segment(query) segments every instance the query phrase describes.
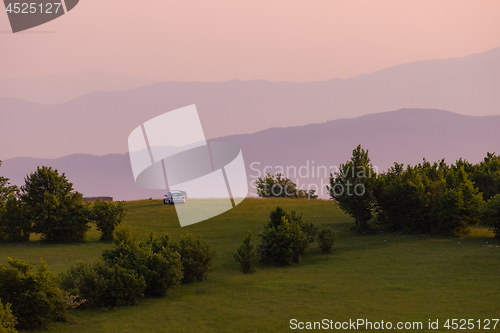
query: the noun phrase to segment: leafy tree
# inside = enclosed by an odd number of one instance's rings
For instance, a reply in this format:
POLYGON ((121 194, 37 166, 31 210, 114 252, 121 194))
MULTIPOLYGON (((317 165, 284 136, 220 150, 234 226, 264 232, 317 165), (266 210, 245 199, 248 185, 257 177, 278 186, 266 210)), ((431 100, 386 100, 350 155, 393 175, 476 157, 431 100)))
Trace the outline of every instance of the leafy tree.
POLYGON ((114 203, 97 200, 93 205, 90 212, 90 217, 91 221, 95 223, 98 229, 101 233, 100 241, 113 241, 113 232, 116 226, 120 224, 123 220, 126 214, 128 207, 124 201, 114 203))
POLYGON ((242 244, 237 250, 237 252, 233 255, 236 262, 240 264, 240 271, 246 274, 255 272, 254 264, 257 260, 258 257, 254 246, 250 244, 251 240, 251 231, 249 231, 242 244))
POLYGON ((500 156, 493 153, 488 152, 487 155, 482 162, 474 166, 474 168, 464 169, 471 175, 471 179, 479 190, 479 191, 483 193, 483 197, 485 201, 500 193, 500 156))
POLYGON ((395 163, 393 167, 387 172, 378 176, 374 192, 376 203, 377 221, 385 228, 389 230, 396 230, 411 233, 416 233, 429 232, 433 227, 433 216, 438 200, 446 185, 444 178, 448 168, 443 159, 438 163, 431 164, 425 160, 416 166, 406 166, 406 170, 402 164, 395 163))
POLYGON ((336 238, 336 236, 335 232, 332 228, 323 226, 320 230, 318 234, 318 244, 323 254, 328 254, 332 252, 333 250, 334 242, 336 238))
POLYGON ((423 163, 413 166, 407 166, 405 170, 402 164, 396 164, 386 173, 378 176, 374 193, 378 221, 384 228, 411 233, 426 233, 431 232, 450 235, 463 235, 468 233, 472 225, 478 224, 479 218, 479 209, 482 203, 482 196, 469 178, 467 170, 471 170, 472 166, 465 161, 459 160, 456 165, 447 166, 443 159, 438 163, 431 164, 424 159, 423 163))
POLYGON ((0 301, 0 333, 15 333, 17 332, 15 328, 17 321, 11 310, 11 305, 12 304, 8 303, 4 306, 1 302, 1 298, 0 301))
POLYGON ((330 184, 327 188, 331 199, 336 200, 343 211, 349 214, 355 219, 357 227, 362 230, 368 228, 368 222, 372 217, 372 209, 374 204, 373 193, 375 175, 367 150, 362 149, 360 144, 353 150, 351 160, 345 164, 341 164, 338 172, 334 175, 330 174, 329 180, 330 184))
POLYGON ((472 225, 478 224, 480 216, 480 208, 483 202, 482 196, 469 178, 463 167, 457 170, 453 169, 449 170, 446 176, 446 189, 440 197, 435 214, 435 218, 437 221, 438 232, 444 234, 457 235, 465 235, 469 233, 472 225))
MULTIPOLYGON (((2 176, 0 176, 0 209, 10 196, 15 195, 18 189, 16 185, 10 185, 9 180, 9 179, 2 176)), ((0 168, 2 163, 0 159, 0 168)))
POLYGON ((489 199, 486 204, 482 206, 480 211, 481 213, 481 222, 485 225, 491 228, 495 234, 496 237, 500 237, 500 194, 497 195, 489 199))
POLYGON ((210 270, 212 263, 216 256, 215 250, 212 250, 210 245, 206 242, 202 240, 200 235, 195 236, 195 235, 188 233, 186 235, 182 235, 179 242, 170 246, 173 250, 179 253, 181 258, 184 276, 181 281, 184 283, 188 283, 201 281, 205 280, 209 270, 210 270))
POLYGON ((63 293, 58 284, 59 280, 49 271, 45 263, 42 261, 38 270, 35 272, 33 266, 21 260, 13 260, 8 258, 9 267, 0 263, 0 298, 5 302, 12 304, 11 309, 18 322, 18 328, 23 329, 34 329, 47 327, 50 320, 65 321, 65 316, 66 306, 63 300, 63 293))
POLYGON ((42 238, 47 241, 56 242, 68 242, 83 241, 86 232, 89 228, 88 223, 88 212, 82 204, 82 195, 73 189, 73 185, 66 178, 65 174, 59 175, 58 171, 48 167, 43 166, 37 168, 37 171, 27 176, 25 180, 25 185, 21 187, 20 199, 25 205, 26 216, 33 224, 33 231, 42 234, 42 238))
POLYGON ((9 242, 25 242, 29 240, 31 229, 32 228, 31 223, 26 216, 22 202, 12 195, 7 200, 3 214, 0 215, 0 239, 9 242))
POLYGON ((286 177, 282 174, 278 173, 274 175, 267 173, 266 177, 262 178, 260 177, 256 180, 257 194, 261 197, 280 197, 301 198, 316 199, 318 196, 314 193, 317 191, 313 189, 307 190, 299 189, 297 185, 290 179, 286 177))

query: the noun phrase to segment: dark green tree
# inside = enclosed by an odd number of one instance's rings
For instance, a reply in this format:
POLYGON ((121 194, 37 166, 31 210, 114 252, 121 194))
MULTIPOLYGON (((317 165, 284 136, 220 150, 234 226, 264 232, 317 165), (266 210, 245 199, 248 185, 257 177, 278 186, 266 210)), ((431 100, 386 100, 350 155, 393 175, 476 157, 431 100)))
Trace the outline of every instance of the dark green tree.
POLYGON ((500 193, 500 156, 493 153, 488 152, 487 155, 482 162, 474 166, 472 170, 466 168, 465 170, 471 175, 470 177, 474 184, 479 190, 483 195, 484 200, 487 201, 492 197, 500 193))
POLYGON ((238 248, 236 253, 233 255, 236 262, 240 264, 240 271, 246 274, 255 272, 255 268, 254 265, 257 260, 258 256, 255 250, 255 248, 251 243, 251 231, 249 231, 244 240, 242 245, 238 248))
POLYGON ((446 189, 439 198, 434 215, 437 225, 437 231, 442 234, 456 235, 455 236, 468 234, 471 230, 471 226, 478 224, 480 219, 480 208, 483 203, 483 199, 481 194, 478 189, 474 187, 472 182, 462 166, 457 170, 452 168, 447 172, 446 179, 446 189))
POLYGON ((24 204, 13 195, 11 195, 7 200, 3 213, 0 216, 0 239, 9 242, 25 242, 29 240, 32 227, 30 220, 26 216, 24 208, 24 204))
POLYGON ((356 149, 353 150, 351 159, 345 164, 341 164, 338 172, 333 175, 331 173, 329 179, 330 185, 326 185, 331 199, 337 200, 341 209, 352 216, 355 220, 358 229, 363 230, 368 227, 368 222, 372 217, 372 210, 374 203, 373 193, 375 176, 376 176, 368 155, 368 150, 363 150, 359 144, 356 149))
POLYGON ((416 166, 407 166, 406 168, 401 164, 395 163, 393 167, 385 173, 381 174, 377 177, 374 195, 376 202, 377 221, 385 228, 384 230, 402 231, 406 233, 418 233, 429 232, 433 227, 433 214, 440 196, 446 186, 445 177, 448 167, 443 160, 438 163, 431 164, 425 160, 416 166))
POLYGON ((37 168, 36 172, 32 173, 25 178, 25 185, 21 187, 20 199, 25 205, 26 218, 30 220, 33 226, 33 231, 42 234, 42 238, 47 241, 56 242, 68 242, 83 241, 86 232, 89 228, 88 223, 88 212, 82 203, 82 195, 73 189, 73 185, 66 178, 65 174, 59 175, 58 171, 48 167, 43 166, 37 168))
POLYGON ((481 223, 487 226, 492 229, 496 237, 500 237, 500 194, 497 195, 489 199, 486 204, 482 206, 480 211, 481 213, 481 223))
POLYGON ((126 214, 128 208, 125 201, 117 202, 107 202, 99 200, 93 203, 92 207, 90 210, 90 216, 91 222, 94 222, 101 233, 100 241, 113 241, 113 232, 116 226, 120 224, 123 220, 126 214))

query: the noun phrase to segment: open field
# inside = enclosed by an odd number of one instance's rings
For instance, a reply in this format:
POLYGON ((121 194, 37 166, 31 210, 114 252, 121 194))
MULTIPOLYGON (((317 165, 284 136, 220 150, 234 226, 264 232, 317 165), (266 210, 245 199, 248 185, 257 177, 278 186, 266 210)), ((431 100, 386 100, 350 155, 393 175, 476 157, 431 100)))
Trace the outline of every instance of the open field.
MULTIPOLYGON (((469 238, 450 238, 427 235, 400 235, 381 233, 374 235, 360 235, 349 230, 354 221, 330 201, 289 199, 247 199, 235 208, 212 219, 183 228, 179 227, 174 207, 154 200, 130 202, 125 224, 140 232, 140 238, 145 239, 153 229, 158 234, 168 233, 175 242, 186 231, 202 235, 217 251, 217 259, 207 281, 176 287, 170 296, 163 298, 144 299, 137 306, 102 310, 69 311, 68 323, 53 323, 48 332, 290 332, 290 319, 294 318, 300 321, 320 321, 325 318, 337 321, 364 319, 396 323, 400 321, 423 322, 422 332, 426 332, 428 320, 440 320, 440 331, 449 331, 442 326, 446 319, 475 319, 500 318, 500 252, 499 241, 492 238, 493 234, 484 228, 475 228, 469 238), (273 267, 258 265, 256 273, 247 276, 239 272, 232 256, 248 231, 252 231, 254 245, 258 245, 259 239, 257 235, 267 221, 269 214, 277 205, 303 213, 304 218, 318 225, 331 223, 338 232, 334 254, 324 257, 314 242, 299 264, 288 267, 273 267)), ((0 244, 0 262, 5 263, 7 257, 37 263, 42 256, 53 272, 61 272, 73 265, 76 260, 91 261, 111 245, 98 242, 99 233, 92 229, 88 242, 74 245, 55 245, 41 244, 34 238, 23 246, 16 244, 0 244)))

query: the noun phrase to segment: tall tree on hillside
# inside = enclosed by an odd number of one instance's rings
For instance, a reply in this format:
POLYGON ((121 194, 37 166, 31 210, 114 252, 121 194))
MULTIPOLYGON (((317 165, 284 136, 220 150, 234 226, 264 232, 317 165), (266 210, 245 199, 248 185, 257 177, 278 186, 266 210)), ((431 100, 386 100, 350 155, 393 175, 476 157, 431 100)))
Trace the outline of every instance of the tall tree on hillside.
POLYGON ((356 221, 357 227, 362 230, 368 228, 368 222, 372 217, 372 210, 374 202, 373 197, 373 191, 375 176, 376 176, 368 154, 368 150, 363 150, 359 144, 356 149, 353 150, 351 159, 345 164, 341 164, 338 172, 334 174, 330 173, 329 184, 327 187, 330 197, 338 202, 341 209, 352 216, 356 221))
POLYGON ((82 203, 82 194, 74 190, 72 184, 66 178, 65 174, 59 175, 58 171, 48 167, 43 166, 37 168, 37 171, 27 176, 25 180, 25 185, 21 187, 20 199, 25 205, 26 216, 33 224, 33 231, 41 234, 44 240, 55 242, 67 242, 82 241, 88 228, 88 213, 82 203))

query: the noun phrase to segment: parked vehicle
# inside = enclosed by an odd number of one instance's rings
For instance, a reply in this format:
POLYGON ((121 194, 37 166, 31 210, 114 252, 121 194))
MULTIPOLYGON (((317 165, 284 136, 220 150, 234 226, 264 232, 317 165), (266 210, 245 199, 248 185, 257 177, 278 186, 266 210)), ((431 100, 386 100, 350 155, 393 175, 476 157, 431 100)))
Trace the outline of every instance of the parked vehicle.
POLYGON ((172 190, 171 192, 173 193, 178 192, 182 193, 185 199, 189 198, 188 197, 188 196, 186 191, 178 190, 172 190))
POLYGON ((168 192, 164 199, 164 204, 168 204, 185 203, 185 200, 187 196, 187 193, 183 191, 171 191, 173 192, 168 192), (186 193, 186 195, 182 194, 185 193, 186 193))

